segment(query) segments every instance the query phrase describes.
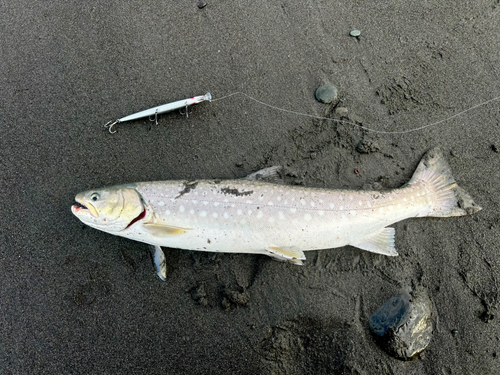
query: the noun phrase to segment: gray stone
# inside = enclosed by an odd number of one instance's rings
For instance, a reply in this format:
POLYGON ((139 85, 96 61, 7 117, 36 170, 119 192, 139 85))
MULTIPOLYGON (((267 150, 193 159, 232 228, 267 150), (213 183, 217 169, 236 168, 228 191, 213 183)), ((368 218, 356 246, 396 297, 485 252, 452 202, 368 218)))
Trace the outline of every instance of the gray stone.
POLYGON ((338 91, 336 87, 330 84, 325 84, 317 89, 315 93, 315 96, 317 100, 321 102, 326 104, 331 103, 337 100, 338 96, 338 91))
POLYGON ((351 36, 355 37, 359 37, 361 35, 361 31, 359 30, 352 30, 350 33, 351 36))
POLYGON ((340 116, 343 117, 347 117, 348 115, 348 108, 344 107, 338 107, 335 109, 335 113, 340 116))
POLYGON ((406 360, 410 360, 414 358, 424 350, 428 345, 432 337, 433 327, 431 302, 425 293, 421 292, 412 296, 407 293, 403 293, 392 298, 383 305, 370 317, 369 324, 371 330, 376 338, 378 344, 384 348, 389 354, 399 359, 406 360))

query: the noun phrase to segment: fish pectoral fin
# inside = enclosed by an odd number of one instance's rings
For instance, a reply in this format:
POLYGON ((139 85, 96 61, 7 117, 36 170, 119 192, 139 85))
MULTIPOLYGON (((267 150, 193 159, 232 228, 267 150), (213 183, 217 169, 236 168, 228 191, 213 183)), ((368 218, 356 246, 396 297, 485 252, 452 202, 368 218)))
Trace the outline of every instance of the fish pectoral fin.
POLYGON ((397 256, 398 254, 395 248, 395 228, 386 227, 368 236, 363 238, 359 241, 350 245, 364 250, 388 256, 397 256))
POLYGON ((183 234, 187 231, 192 230, 189 228, 185 228, 166 225, 162 224, 148 223, 141 224, 145 230, 150 234, 154 236, 162 237, 166 237, 179 235, 183 234))
POLYGON ((157 274, 162 281, 166 281, 166 259, 163 251, 160 246, 154 245, 149 246, 153 261, 156 271, 157 274))
POLYGON ((303 265, 302 260, 305 260, 306 258, 302 250, 291 248, 284 248, 272 246, 267 248, 266 247, 267 254, 272 257, 282 261, 287 261, 293 263, 297 265, 303 265))

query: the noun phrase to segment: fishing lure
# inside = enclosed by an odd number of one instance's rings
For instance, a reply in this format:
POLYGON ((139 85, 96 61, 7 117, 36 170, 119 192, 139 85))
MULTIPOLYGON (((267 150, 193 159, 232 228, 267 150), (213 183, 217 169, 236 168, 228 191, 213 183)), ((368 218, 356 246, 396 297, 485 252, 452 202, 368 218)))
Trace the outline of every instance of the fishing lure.
POLYGON ((207 94, 186 99, 170 103, 165 104, 155 107, 138 112, 113 121, 111 121, 104 125, 108 129, 111 134, 116 133, 116 129, 114 132, 112 127, 119 123, 138 119, 146 117, 155 116, 156 124, 158 114, 160 114, 172 111, 178 109, 186 108, 186 116, 188 116, 187 107, 191 105, 197 104, 206 101, 211 101, 212 97, 210 93, 207 94))

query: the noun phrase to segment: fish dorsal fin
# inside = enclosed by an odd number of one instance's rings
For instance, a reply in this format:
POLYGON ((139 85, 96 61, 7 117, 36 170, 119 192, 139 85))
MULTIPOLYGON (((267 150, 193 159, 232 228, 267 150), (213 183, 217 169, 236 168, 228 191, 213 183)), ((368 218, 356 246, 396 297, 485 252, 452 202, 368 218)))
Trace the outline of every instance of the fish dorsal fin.
POLYGON ((156 271, 157 274, 162 281, 166 281, 166 259, 163 251, 160 246, 154 245, 149 246, 153 261, 156 271))
POLYGON ((305 260, 306 258, 302 250, 298 249, 291 248, 287 248, 272 246, 265 249, 268 251, 268 255, 282 261, 287 261, 298 265, 302 265, 302 260, 305 260))
POLYGON ((364 250, 388 256, 397 256, 398 254, 395 248, 395 229, 388 227, 386 228, 382 228, 381 230, 361 239, 361 240, 355 243, 351 243, 350 245, 364 250))
POLYGON ((191 230, 190 228, 186 228, 171 226, 163 224, 148 223, 141 224, 145 230, 150 234, 154 236, 161 237, 167 237, 179 235, 183 234, 187 231, 191 230))
POLYGON ((244 180, 255 181, 261 181, 274 183, 283 184, 284 182, 280 174, 282 170, 282 166, 272 166, 255 172, 243 178, 244 180))

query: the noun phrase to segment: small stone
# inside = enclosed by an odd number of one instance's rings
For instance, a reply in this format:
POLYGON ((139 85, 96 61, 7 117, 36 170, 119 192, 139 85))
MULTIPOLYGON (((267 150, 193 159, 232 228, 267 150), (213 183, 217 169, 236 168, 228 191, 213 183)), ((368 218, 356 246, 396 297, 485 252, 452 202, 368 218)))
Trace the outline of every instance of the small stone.
POLYGON ((491 146, 492 151, 497 152, 495 153, 499 153, 500 151, 499 147, 497 145, 493 144, 491 146))
POLYGON ((376 152, 378 152, 380 149, 376 142, 369 140, 361 140, 356 147, 356 150, 360 153, 364 154, 368 154, 376 152))
POLYGON ((335 109, 335 113, 340 116, 343 117, 347 117, 348 115, 348 108, 344 107, 338 107, 335 109))
POLYGON ((454 338, 455 337, 458 335, 458 330, 456 329, 452 329, 451 332, 454 338))
POLYGON ((392 298, 376 311, 370 318, 369 325, 379 344, 391 355, 399 359, 406 360, 410 360, 414 358, 426 348, 431 340, 433 328, 431 303, 428 297, 422 292, 413 296, 407 293, 403 293, 392 298))
POLYGON ((197 5, 199 9, 200 9, 204 8, 207 4, 206 2, 202 1, 198 2, 198 5, 197 5))
POLYGON ((315 96, 318 101, 328 104, 333 102, 337 100, 338 96, 338 91, 336 87, 332 85, 328 84, 325 84, 317 89, 315 93, 315 96))
POLYGON ((359 37, 361 35, 361 31, 359 30, 353 30, 350 32, 350 36, 355 37, 359 37))

